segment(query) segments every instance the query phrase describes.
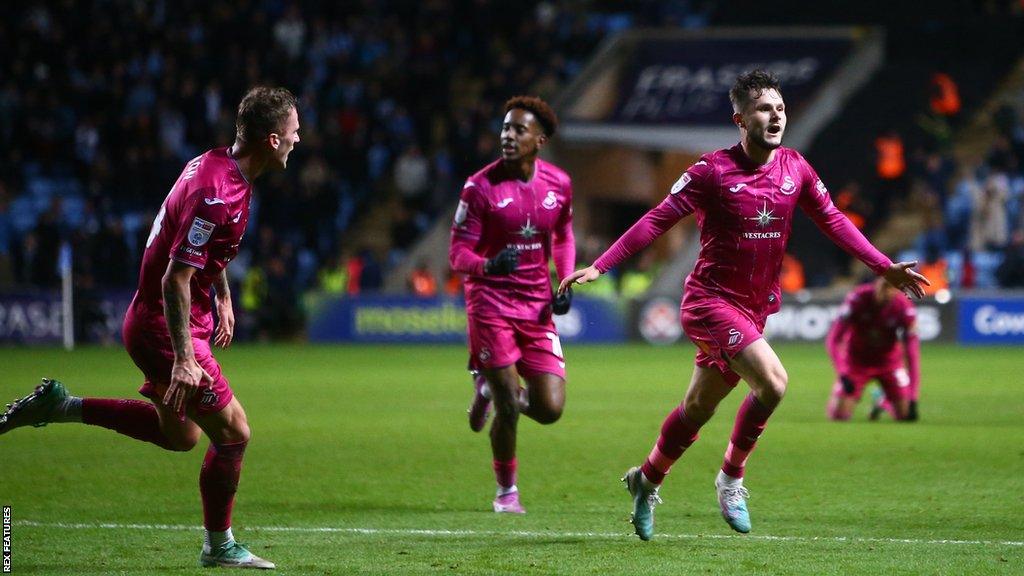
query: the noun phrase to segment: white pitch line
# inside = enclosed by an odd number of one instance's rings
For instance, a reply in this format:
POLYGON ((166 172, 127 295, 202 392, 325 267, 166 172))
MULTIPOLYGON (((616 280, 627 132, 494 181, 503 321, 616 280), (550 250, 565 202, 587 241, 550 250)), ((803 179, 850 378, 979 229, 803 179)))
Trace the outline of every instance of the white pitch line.
MULTIPOLYGON (((395 535, 457 537, 508 536, 524 538, 585 538, 608 539, 634 539, 633 535, 622 533, 532 531, 498 531, 426 529, 336 527, 242 526, 241 530, 302 533, 332 533, 366 535, 395 535)), ((802 536, 747 535, 729 534, 656 534, 656 539, 698 540, 702 539, 725 540, 752 540, 798 542, 881 543, 935 545, 979 545, 1024 547, 1024 541, 968 540, 946 539, 911 539, 868 537, 820 536, 807 537, 802 536)), ((111 530, 144 530, 201 531, 203 527, 182 525, 106 523, 55 523, 21 520, 13 523, 18 526, 80 530, 96 529, 111 530)))

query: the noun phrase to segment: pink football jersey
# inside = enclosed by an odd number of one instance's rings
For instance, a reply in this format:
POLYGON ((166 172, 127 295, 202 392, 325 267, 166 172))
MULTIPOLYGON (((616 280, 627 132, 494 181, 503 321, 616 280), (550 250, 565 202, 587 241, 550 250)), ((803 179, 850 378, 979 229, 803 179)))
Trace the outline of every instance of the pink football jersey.
POLYGON ((171 259, 197 268, 191 284, 191 327, 194 338, 208 338, 212 328, 210 288, 213 282, 236 255, 247 224, 253 188, 242 174, 235 160, 230 156, 228 147, 209 151, 189 162, 171 189, 154 221, 143 257, 138 287, 130 311, 163 326, 162 280, 171 259))
POLYGON ((903 331, 911 329, 916 319, 916 309, 908 298, 902 293, 896 293, 892 299, 883 306, 879 306, 873 284, 866 284, 856 288, 848 295, 840 312, 840 321, 845 321, 849 327, 847 360, 852 366, 885 369, 895 369, 902 366, 903 358, 900 343, 900 337, 903 331))
POLYGON ((557 166, 537 159, 532 180, 524 182, 507 175, 501 160, 493 162, 469 178, 464 186, 451 230, 450 262, 454 271, 468 274, 465 284, 467 312, 471 314, 492 315, 536 321, 551 301, 553 292, 548 263, 553 256, 557 273, 560 279, 570 274, 574 265, 575 251, 572 229, 572 188, 569 176, 557 166), (511 274, 490 276, 483 274, 484 262, 510 246, 519 250, 518 268, 511 274))
POLYGON ((786 244, 790 235, 795 207, 799 206, 831 240, 860 259, 877 274, 883 273, 892 262, 872 246, 832 203, 827 188, 806 160, 795 150, 779 147, 771 161, 763 165, 756 165, 738 145, 707 154, 687 170, 672 187, 667 198, 639 221, 594 263, 603 273, 645 246, 685 216, 695 213, 700 231, 701 248, 694 269, 685 282, 685 302, 706 298, 722 298, 753 319, 760 322, 780 308, 779 274, 786 244))

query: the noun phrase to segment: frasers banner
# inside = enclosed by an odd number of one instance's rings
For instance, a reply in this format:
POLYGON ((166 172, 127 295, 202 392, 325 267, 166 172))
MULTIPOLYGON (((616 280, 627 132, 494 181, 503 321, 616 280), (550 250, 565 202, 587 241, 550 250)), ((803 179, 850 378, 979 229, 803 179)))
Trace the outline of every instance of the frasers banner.
MULTIPOLYGON (((315 306, 308 323, 309 341, 322 342, 407 343, 464 343, 466 339, 466 316, 463 299, 449 298, 424 299, 400 296, 362 296, 354 298, 323 299, 315 306)), ((566 342, 622 342, 625 338, 625 325, 623 314, 613 302, 576 296, 569 314, 555 318, 561 341, 566 342)))
POLYGON ((58 293, 6 293, 0 295, 0 344, 61 344, 63 335, 63 322, 62 303, 58 293))
MULTIPOLYGON (((35 345, 60 345, 63 341, 64 317, 60 295, 55 292, 34 292, 30 293, 0 293, 0 344, 35 345)), ((75 340, 79 342, 120 344, 120 327, 134 291, 112 291, 83 291, 75 294, 74 304, 75 312, 75 340)))
POLYGON ((692 125, 697 126, 731 125, 732 108, 727 95, 738 74, 754 68, 767 68, 779 77, 787 107, 792 112, 798 112, 850 51, 854 44, 851 38, 790 38, 647 39, 639 41, 625 73, 620 92, 621 98, 610 121, 623 123, 692 125))
POLYGON ((960 302, 959 329, 959 339, 961 343, 970 344, 1024 344, 1024 298, 962 298, 960 302))

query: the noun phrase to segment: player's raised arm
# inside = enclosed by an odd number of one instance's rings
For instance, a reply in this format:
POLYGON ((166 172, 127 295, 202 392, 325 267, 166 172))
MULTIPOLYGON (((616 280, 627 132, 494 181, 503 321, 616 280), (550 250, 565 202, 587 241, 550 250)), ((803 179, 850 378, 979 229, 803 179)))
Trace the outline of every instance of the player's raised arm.
POLYGON ((803 160, 803 186, 799 202, 800 206, 822 232, 826 234, 834 243, 869 267, 876 275, 883 276, 892 285, 907 294, 919 298, 924 296, 922 285, 931 285, 926 278, 912 269, 918 262, 905 262, 893 263, 890 259, 875 248, 866 238, 832 202, 827 188, 810 165, 803 160))

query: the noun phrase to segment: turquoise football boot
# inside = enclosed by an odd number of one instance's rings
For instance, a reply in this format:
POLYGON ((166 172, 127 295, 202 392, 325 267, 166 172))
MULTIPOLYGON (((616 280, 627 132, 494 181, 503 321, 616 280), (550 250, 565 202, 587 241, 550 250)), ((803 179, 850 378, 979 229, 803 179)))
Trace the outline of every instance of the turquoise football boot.
POLYGON ((633 500, 633 510, 630 521, 634 525, 635 533, 644 541, 650 540, 654 533, 654 510, 656 505, 663 502, 658 494, 659 486, 649 490, 644 484, 642 472, 639 467, 630 468, 622 479, 633 500))
POLYGON ((742 484, 734 485, 725 485, 716 481, 716 489, 722 516, 732 529, 741 533, 748 533, 751 529, 751 523, 746 501, 749 497, 749 493, 742 484))
POLYGON ((215 567, 261 569, 275 569, 276 565, 253 554, 243 544, 233 541, 225 545, 214 549, 203 548, 200 558, 200 566, 205 567, 215 567))

